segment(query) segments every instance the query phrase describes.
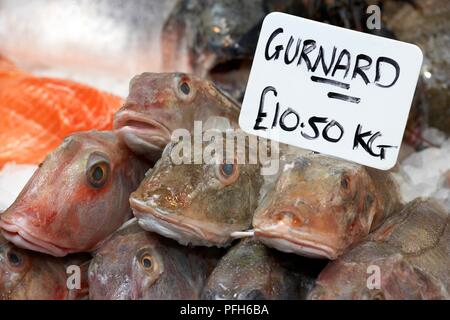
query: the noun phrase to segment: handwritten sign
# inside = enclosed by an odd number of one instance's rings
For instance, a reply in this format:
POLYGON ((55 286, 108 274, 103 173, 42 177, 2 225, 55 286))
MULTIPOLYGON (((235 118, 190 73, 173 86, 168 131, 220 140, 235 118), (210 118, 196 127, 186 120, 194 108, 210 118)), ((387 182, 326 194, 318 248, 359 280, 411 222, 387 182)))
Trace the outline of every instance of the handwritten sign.
POLYGON ((395 165, 419 74, 423 56, 421 50, 415 45, 337 27, 281 13, 275 12, 265 18, 260 35, 239 119, 240 127, 248 133, 345 159, 386 171, 395 165))

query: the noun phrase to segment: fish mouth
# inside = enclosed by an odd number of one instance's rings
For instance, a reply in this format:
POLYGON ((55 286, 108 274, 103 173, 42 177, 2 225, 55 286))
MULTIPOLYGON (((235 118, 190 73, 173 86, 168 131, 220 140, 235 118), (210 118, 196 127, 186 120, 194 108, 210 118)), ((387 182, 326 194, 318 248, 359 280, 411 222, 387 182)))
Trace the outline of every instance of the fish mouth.
POLYGON ((288 253, 293 253, 307 257, 334 260, 340 255, 337 248, 323 242, 320 242, 313 238, 313 234, 296 232, 299 235, 294 237, 289 237, 288 234, 294 232, 291 230, 288 232, 275 231, 268 228, 255 228, 254 233, 257 239, 269 246, 288 253))
POLYGON ((160 122, 154 119, 151 119, 139 112, 127 110, 123 110, 118 112, 115 116, 114 127, 119 136, 123 139, 130 148, 134 151, 141 154, 156 150, 161 150, 171 141, 171 132, 167 126, 160 122))
POLYGON ((227 247, 232 241, 231 233, 236 230, 230 230, 221 227, 219 232, 214 226, 205 224, 201 225, 198 221, 184 217, 180 217, 173 213, 167 212, 155 207, 150 206, 143 201, 130 197, 130 203, 134 214, 137 219, 140 226, 147 231, 155 232, 164 236, 175 240, 183 245, 189 245, 227 247))
POLYGON ((62 257, 73 251, 67 248, 61 247, 40 239, 36 237, 22 227, 11 223, 4 220, 0 218, 0 225, 1 233, 6 240, 21 248, 43 253, 51 255, 57 257, 62 257))

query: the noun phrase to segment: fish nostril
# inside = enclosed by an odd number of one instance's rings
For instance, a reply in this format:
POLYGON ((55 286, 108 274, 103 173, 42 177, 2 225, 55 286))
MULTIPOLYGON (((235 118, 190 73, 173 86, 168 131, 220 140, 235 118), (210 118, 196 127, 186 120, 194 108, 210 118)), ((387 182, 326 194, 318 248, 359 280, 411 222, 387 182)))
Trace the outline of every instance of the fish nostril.
POLYGON ((288 210, 283 210, 274 215, 276 216, 274 217, 277 222, 283 222, 292 225, 298 225, 303 224, 303 219, 299 218, 299 216, 292 211, 288 210))

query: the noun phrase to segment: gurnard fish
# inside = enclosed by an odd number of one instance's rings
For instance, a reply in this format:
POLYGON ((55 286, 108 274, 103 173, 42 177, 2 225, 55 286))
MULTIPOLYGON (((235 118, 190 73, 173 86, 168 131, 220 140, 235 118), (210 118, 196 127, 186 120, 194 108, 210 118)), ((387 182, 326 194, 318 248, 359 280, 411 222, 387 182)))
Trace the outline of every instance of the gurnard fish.
POLYGON ((130 84, 130 92, 123 107, 116 113, 114 126, 120 138, 137 154, 144 155, 149 159, 155 161, 159 158, 164 148, 170 141, 173 130, 182 128, 192 131, 194 126, 194 121, 205 121, 212 116, 219 116, 228 118, 231 122, 237 124, 240 108, 237 103, 218 89, 211 82, 191 75, 180 73, 144 73, 133 78, 130 84))
POLYGON ((401 300, 408 299, 450 299, 450 215, 442 206, 433 200, 422 199, 418 198, 406 205, 400 213, 391 217, 376 231, 365 240, 328 265, 321 273, 317 279, 316 286, 310 294, 309 299, 376 299, 380 300, 389 299, 401 300))
POLYGON ((142 230, 133 219, 116 232, 96 253, 89 267, 89 277, 90 299, 126 300, 145 299, 151 300, 164 299, 198 299, 208 276, 216 264, 221 254, 218 250, 208 250, 204 248, 188 248, 180 245, 174 241, 146 231, 142 230))
POLYGON ((210 276, 202 294, 202 299, 223 300, 272 300, 305 299, 308 293, 313 289, 316 278, 325 265, 326 260, 311 259, 284 253, 269 248, 251 238, 243 240, 228 251, 226 255, 222 258, 210 276))
POLYGON ((181 0, 176 3, 163 27, 161 35, 161 43, 163 68, 168 71, 174 71, 184 67, 198 76, 211 79, 218 85, 240 101, 242 99, 252 62, 260 30, 264 17, 272 11, 280 11, 296 14, 301 13, 303 7, 301 1, 259 0, 250 1, 228 0, 215 1, 211 0, 181 0))
POLYGON ((88 296, 87 275, 87 257, 78 255, 73 257, 61 258, 56 258, 43 254, 21 249, 8 242, 0 235, 0 300, 66 300, 83 299, 88 296), (74 283, 74 286, 69 288, 68 283, 68 277, 71 276, 67 273, 69 266, 77 266, 80 271, 80 275, 79 283, 74 283))
POLYGON ((361 240, 371 231, 378 227, 386 217, 397 211, 401 203, 397 184, 390 173, 366 167, 338 159, 318 154, 311 153, 302 155, 286 154, 282 156, 279 175, 270 191, 265 194, 254 215, 253 224, 256 238, 267 245, 286 252, 291 252, 306 256, 335 259, 345 251, 352 244, 361 240))
POLYGON ((66 136, 74 132, 94 129, 101 130, 112 130, 113 116, 114 112, 118 110, 122 103, 122 99, 115 96, 76 82, 62 79, 35 76, 18 69, 15 65, 0 55, 0 169, 6 162, 13 162, 27 164, 38 164, 44 159, 46 155, 59 145, 66 136))
POLYGON ((399 40, 416 44, 421 48, 424 54, 424 59, 422 67, 422 88, 417 88, 422 90, 425 98, 422 115, 425 129, 429 125, 450 134, 450 32, 450 2, 438 0, 424 0, 416 2, 415 6, 408 5, 395 2, 386 3, 386 10, 384 10, 387 24, 392 29, 399 40))
MULTIPOLYGON (((237 151, 231 159, 220 161, 216 159, 210 163, 195 164, 194 151, 188 157, 190 163, 175 164, 172 156, 178 154, 185 141, 181 140, 169 144, 164 151, 162 157, 148 173, 137 190, 131 194, 130 201, 133 212, 142 228, 176 240, 183 245, 228 246, 233 239, 233 233, 250 229, 253 213, 256 208, 262 181, 260 174, 260 164, 240 164, 237 160, 237 151)), ((216 143, 212 141, 203 141, 202 150, 207 150, 216 143)))
POLYGON ((102 132, 93 131, 74 134, 66 138, 60 146, 48 155, 14 202, 7 210, 0 215, 0 229, 5 238, 20 247, 57 256, 64 256, 69 253, 89 251, 93 249, 132 216, 128 199, 131 192, 136 189, 149 167, 147 163, 134 156, 112 132, 102 132))

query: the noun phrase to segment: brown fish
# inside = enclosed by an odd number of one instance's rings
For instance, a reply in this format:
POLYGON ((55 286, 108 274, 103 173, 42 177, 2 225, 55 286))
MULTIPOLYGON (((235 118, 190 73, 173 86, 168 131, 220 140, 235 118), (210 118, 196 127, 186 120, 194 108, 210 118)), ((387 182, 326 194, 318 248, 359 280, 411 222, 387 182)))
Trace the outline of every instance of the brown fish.
POLYGON ((111 299, 115 300, 136 299, 198 299, 208 276, 216 264, 219 258, 219 252, 215 250, 198 248, 188 248, 180 245, 174 241, 146 231, 142 230, 134 219, 114 234, 112 238, 103 245, 95 255, 89 268, 90 299, 111 299))
POLYGON ((416 44, 421 48, 424 54, 424 59, 422 67, 422 77, 423 82, 418 89, 423 91, 425 98, 422 117, 425 118, 426 124, 439 129, 450 135, 450 32, 450 2, 439 0, 422 0, 416 2, 417 6, 412 6, 392 1, 387 3, 386 10, 383 10, 388 26, 392 29, 399 40, 416 44))
POLYGON ((282 159, 285 163, 281 168, 279 176, 272 190, 266 193, 254 215, 253 224, 255 231, 255 236, 264 243, 285 252, 291 252, 307 256, 335 259, 344 252, 346 248, 365 237, 370 231, 375 229, 385 218, 398 209, 400 202, 396 184, 390 174, 338 159, 312 153, 305 155, 284 155, 282 159))
POLYGON ((0 217, 0 229, 5 238, 20 247, 57 256, 63 256, 69 253, 89 251, 93 249, 132 216, 128 199, 130 194, 138 185, 149 166, 144 162, 134 156, 112 132, 101 132, 94 131, 75 134, 69 137, 45 159, 13 204, 0 217))
POLYGON ((316 278, 325 265, 326 261, 305 258, 300 256, 283 253, 265 246, 261 243, 252 239, 248 238, 243 240, 231 249, 227 253, 220 261, 210 276, 202 294, 202 299, 223 300, 271 300, 304 299, 314 286, 316 278))
POLYGON ((163 149, 170 141, 172 131, 181 128, 193 131, 194 121, 205 121, 211 116, 219 116, 228 118, 232 123, 237 123, 240 107, 237 103, 218 89, 209 81, 191 75, 179 73, 144 73, 133 78, 130 84, 130 92, 123 107, 116 113, 114 126, 119 136, 135 153, 144 155, 151 160, 156 161, 160 156, 163 149))
MULTIPOLYGON (((67 266, 72 265, 81 266, 87 258, 85 257, 57 258, 19 248, 8 242, 4 238, 0 236, 0 300, 69 300, 86 298, 88 289, 86 279, 87 273, 81 272, 80 287, 77 289, 69 289, 67 283, 68 279, 67 266)), ((82 265, 80 270, 87 270, 82 265)))
MULTIPOLYGON (((240 164, 234 159, 230 159, 230 163, 222 162, 207 164, 194 164, 193 154, 191 154, 191 163, 174 164, 172 160, 172 151, 178 150, 183 141, 170 143, 164 151, 162 157, 148 174, 137 190, 131 194, 130 200, 133 212, 142 228, 176 240, 182 244, 226 246, 233 240, 232 233, 246 230, 251 227, 252 216, 256 208, 262 181, 260 174, 260 164, 240 164)), ((212 146, 212 141, 202 143, 202 151, 212 146)))
POLYGON ((450 299, 450 214, 436 202, 432 200, 416 199, 407 205, 400 213, 389 218, 377 231, 370 235, 366 240, 350 250, 337 260, 330 263, 319 276, 316 287, 311 293, 310 298, 315 299, 450 299))

